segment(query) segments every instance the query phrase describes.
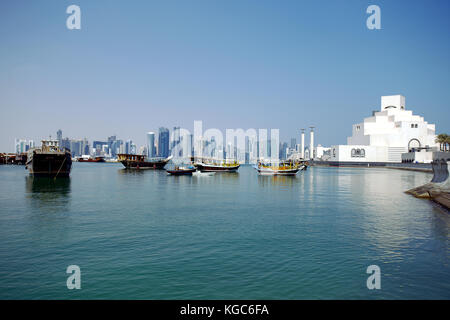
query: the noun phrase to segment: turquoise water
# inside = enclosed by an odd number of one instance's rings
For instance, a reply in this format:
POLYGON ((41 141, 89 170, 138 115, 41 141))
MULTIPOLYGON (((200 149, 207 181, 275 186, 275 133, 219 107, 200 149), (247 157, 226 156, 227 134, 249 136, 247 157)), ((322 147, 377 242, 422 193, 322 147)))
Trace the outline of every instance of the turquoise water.
POLYGON ((373 168, 335 168, 313 167, 295 177, 258 177, 251 167, 242 166, 237 174, 217 174, 211 177, 172 177, 161 171, 127 172, 118 164, 74 163, 71 178, 56 181, 30 178, 22 166, 0 166, 0 299, 314 299, 450 299, 450 254, 449 245, 450 213, 432 202, 407 196, 403 191, 430 181, 431 175, 425 173, 373 168), (81 290, 68 290, 66 286, 66 267, 73 264, 81 267, 81 290), (381 267, 381 290, 368 290, 366 286, 366 267, 373 264, 381 267))

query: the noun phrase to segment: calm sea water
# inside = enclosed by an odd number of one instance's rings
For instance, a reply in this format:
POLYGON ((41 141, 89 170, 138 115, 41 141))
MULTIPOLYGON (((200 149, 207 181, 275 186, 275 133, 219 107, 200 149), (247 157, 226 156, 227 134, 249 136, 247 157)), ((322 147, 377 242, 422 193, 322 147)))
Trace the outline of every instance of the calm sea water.
POLYGON ((29 177, 23 166, 0 166, 0 299, 281 299, 450 299, 450 215, 448 211, 426 200, 417 199, 403 193, 407 189, 429 182, 432 175, 423 173, 371 168, 332 168, 312 167, 294 177, 258 177, 251 167, 240 167, 238 174, 217 174, 211 177, 172 177, 161 171, 130 172, 123 170, 120 164, 74 163, 71 178, 56 181, 29 177), (368 290, 366 286, 366 267, 373 264, 381 267, 381 290, 368 290), (66 286, 66 267, 73 264, 81 268, 81 290, 68 290, 66 286))

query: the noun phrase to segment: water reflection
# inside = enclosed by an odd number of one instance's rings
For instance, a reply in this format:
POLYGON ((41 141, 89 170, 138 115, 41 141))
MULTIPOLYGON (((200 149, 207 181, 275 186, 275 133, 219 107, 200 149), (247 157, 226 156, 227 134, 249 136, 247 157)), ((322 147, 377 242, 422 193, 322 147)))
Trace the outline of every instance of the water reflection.
POLYGON ((355 230, 359 230, 373 249, 378 250, 379 259, 389 263, 404 261, 410 257, 411 251, 404 249, 415 247, 418 240, 429 238, 431 233, 435 238, 438 234, 445 240, 447 227, 445 223, 446 216, 442 217, 442 212, 433 215, 429 214, 430 203, 410 196, 404 193, 410 186, 426 183, 430 176, 424 173, 411 172, 381 168, 360 168, 350 169, 344 168, 334 172, 338 193, 333 194, 335 206, 340 211, 340 219, 350 219, 351 215, 355 221, 355 230))
MULTIPOLYGON (((440 238, 447 243, 447 248, 449 247, 448 244, 450 244, 450 214, 449 210, 437 204, 433 203, 432 213, 434 214, 430 218, 430 223, 436 235, 440 238)), ((450 249, 446 252, 450 255, 450 249)), ((428 199, 424 199, 425 202, 428 199)))
POLYGON ((132 176, 136 175, 136 176, 145 174, 143 173, 149 171, 155 171, 153 170, 143 170, 131 169, 124 168, 117 170, 120 175, 124 175, 124 176, 128 175, 132 176))
POLYGON ((198 184, 202 185, 207 184, 214 184, 212 185, 218 186, 222 183, 229 184, 237 184, 239 180, 239 176, 240 177, 238 172, 216 172, 212 175, 208 175, 204 174, 205 175, 195 176, 197 175, 192 176, 192 183, 194 184, 198 184))
MULTIPOLYGON (((198 287, 198 279, 206 275, 205 281, 212 282, 221 274, 263 275, 256 286, 249 286, 237 277, 232 286, 213 288, 217 299, 232 295, 245 296, 264 291, 268 296, 286 298, 374 298, 365 285, 365 268, 372 263, 380 266, 386 288, 378 293, 378 298, 424 298, 445 298, 449 298, 450 216, 429 201, 410 197, 402 192, 430 179, 427 175, 399 170, 313 167, 295 177, 277 176, 258 176, 253 168, 243 166, 237 174, 221 173, 203 177, 172 177, 161 171, 124 171, 115 166, 85 166, 73 171, 71 180, 36 179, 29 176, 24 182, 23 169, 15 175, 0 169, 2 183, 2 218, 3 265, 11 287, 19 288, 24 279, 16 270, 19 265, 40 265, 44 269, 52 269, 55 262, 73 259, 72 254, 80 252, 82 258, 97 257, 109 260, 121 255, 121 264, 138 267, 131 280, 139 284, 142 279, 142 266, 159 269, 171 269, 175 260, 185 273, 170 272, 161 278, 155 273, 142 284, 142 288, 152 287, 165 294, 151 298, 173 298, 174 292, 166 290, 168 285, 183 283, 185 290, 175 294, 179 297, 206 296, 212 292, 198 287), (299 278, 305 285, 298 287, 299 278), (257 263, 265 256, 265 263, 257 263)), ((36 297, 35 287, 42 288, 42 296, 58 299, 59 289, 47 286, 54 280, 35 276, 36 281, 30 290, 10 294, 11 298, 36 297)), ((94 296, 101 294, 110 298, 141 297, 134 286, 125 283, 115 292, 109 285, 93 287, 94 296)), ((116 283, 124 273, 109 272, 106 279, 116 283)), ((103 263, 93 260, 92 272, 101 275, 103 263)))
POLYGON ((297 180, 297 176, 280 176, 276 175, 274 176, 258 175, 258 183, 262 186, 264 187, 269 186, 291 186, 298 182, 297 180))
POLYGON ((47 212, 55 212, 67 210, 68 202, 70 201, 71 185, 71 178, 56 178, 58 179, 51 178, 27 176, 25 185, 27 197, 31 202, 31 206, 35 209, 41 209, 47 212))
POLYGON ((234 181, 239 179, 239 172, 215 172, 217 173, 213 176, 215 177, 225 181, 228 180, 234 181))
POLYGON ((189 185, 195 183, 192 175, 181 175, 179 176, 175 175, 171 175, 167 174, 166 180, 168 180, 168 183, 179 184, 189 185))

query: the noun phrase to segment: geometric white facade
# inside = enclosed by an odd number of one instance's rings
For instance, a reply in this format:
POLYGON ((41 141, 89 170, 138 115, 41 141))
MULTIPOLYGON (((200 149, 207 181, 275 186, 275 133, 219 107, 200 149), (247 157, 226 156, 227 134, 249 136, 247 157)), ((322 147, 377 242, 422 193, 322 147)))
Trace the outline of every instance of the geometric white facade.
POLYGON ((401 162, 401 154, 408 152, 411 148, 426 147, 433 148, 437 147, 435 140, 435 125, 425 121, 423 117, 413 114, 411 110, 406 110, 405 105, 405 97, 401 95, 381 96, 381 111, 373 113, 371 117, 365 118, 363 122, 354 124, 352 128, 352 136, 347 138, 347 145, 332 146, 330 161, 369 162, 401 162))

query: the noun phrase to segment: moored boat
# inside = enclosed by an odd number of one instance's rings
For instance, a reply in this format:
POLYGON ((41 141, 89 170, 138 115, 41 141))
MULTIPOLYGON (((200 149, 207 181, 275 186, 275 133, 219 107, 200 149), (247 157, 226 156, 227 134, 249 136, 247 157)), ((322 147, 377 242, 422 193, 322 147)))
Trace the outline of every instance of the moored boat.
POLYGON ((77 159, 78 162, 92 162, 96 163, 99 162, 105 162, 105 161, 104 157, 98 156, 93 158, 90 156, 82 156, 77 159))
POLYGON ((145 169, 162 170, 172 157, 164 158, 148 158, 144 155, 126 154, 118 154, 118 161, 124 165, 126 169, 145 169))
POLYGON ((276 163, 270 163, 272 162, 264 163, 259 160, 256 166, 255 164, 255 168, 259 174, 264 175, 278 175, 295 176, 299 170, 306 170, 306 165, 301 162, 287 161, 283 161, 276 163))
POLYGON ((70 151, 64 148, 60 148, 58 144, 58 140, 42 140, 42 144, 41 148, 34 148, 28 151, 27 158, 26 167, 31 175, 35 176, 58 177, 69 177, 72 165, 72 160, 70 151))
POLYGON ((196 170, 196 168, 192 166, 185 167, 183 166, 176 166, 172 169, 166 169, 167 173, 171 175, 192 175, 196 170))
POLYGON ((13 154, 15 153, 0 153, 0 164, 10 164, 21 165, 25 165, 27 161, 27 153, 13 154))
POLYGON ((239 169, 240 165, 236 160, 224 159, 211 159, 203 158, 196 162, 195 163, 194 165, 199 171, 204 172, 235 172, 239 169))

